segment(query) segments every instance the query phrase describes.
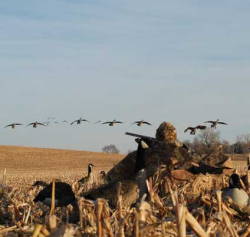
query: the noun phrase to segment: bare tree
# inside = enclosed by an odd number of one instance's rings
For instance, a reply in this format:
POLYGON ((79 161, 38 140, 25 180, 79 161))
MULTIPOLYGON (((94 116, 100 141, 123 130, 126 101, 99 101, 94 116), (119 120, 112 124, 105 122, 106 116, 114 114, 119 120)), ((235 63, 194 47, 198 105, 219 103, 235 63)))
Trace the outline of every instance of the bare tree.
POLYGON ((247 153, 249 152, 250 142, 250 134, 244 134, 239 136, 238 136, 236 140, 236 144, 235 142, 232 146, 233 153, 239 153, 237 154, 247 153))
POLYGON ((109 144, 111 145, 107 145, 102 148, 102 151, 105 153, 114 154, 118 154, 120 152, 117 147, 113 144, 109 144))
POLYGON ((221 144, 220 139, 220 134, 219 132, 214 130, 214 129, 209 128, 203 131, 194 138, 193 142, 192 147, 195 152, 200 155, 210 153, 214 150, 221 144))

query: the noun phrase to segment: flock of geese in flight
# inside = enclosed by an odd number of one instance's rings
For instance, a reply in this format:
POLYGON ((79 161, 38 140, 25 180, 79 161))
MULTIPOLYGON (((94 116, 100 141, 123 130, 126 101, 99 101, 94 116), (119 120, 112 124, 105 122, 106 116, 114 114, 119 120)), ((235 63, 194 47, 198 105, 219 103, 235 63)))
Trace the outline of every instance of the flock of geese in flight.
MULTIPOLYGON (((195 135, 197 129, 200 130, 204 130, 208 127, 205 125, 198 125, 194 127, 188 127, 184 130, 185 134, 187 131, 190 131, 190 135, 195 135)), ((212 125, 209 127, 216 129, 219 124, 224 125, 228 125, 227 123, 223 122, 218 119, 216 120, 211 120, 203 122, 205 123, 209 123, 212 125)))
MULTIPOLYGON (((49 121, 45 122, 41 122, 35 121, 28 124, 25 126, 33 126, 31 127, 36 128, 39 126, 47 126, 51 123, 59 124, 60 122, 53 120, 56 118, 48 118, 49 121)), ((104 121, 104 122, 100 120, 94 123, 96 124, 98 123, 110 126, 114 126, 115 125, 124 123, 124 122, 114 119, 111 121, 104 121)), ((76 125, 80 125, 83 122, 91 122, 87 120, 80 117, 80 118, 75 120, 71 122, 70 123, 66 120, 64 120, 60 123, 68 123, 71 125, 76 124, 76 125)), ((152 125, 151 123, 144 120, 140 120, 133 122, 132 125, 142 126, 143 125, 152 125)), ((9 127, 13 129, 17 127, 15 126, 25 125, 21 123, 12 123, 7 125, 3 128, 5 128, 9 127)))
MULTIPOLYGON (((59 122, 54 119, 56 118, 52 117, 49 117, 47 122, 37 122, 39 121, 32 122, 25 126, 33 126, 31 127, 36 128, 39 126, 47 126, 51 123, 54 122, 52 123, 58 124, 59 122)), ((184 133, 190 131, 190 135, 195 135, 197 130, 203 130, 207 129, 207 126, 205 125, 198 125, 194 127, 188 126, 184 131, 184 133)), ((96 124, 100 123, 101 124, 110 126, 114 126, 119 124, 123 124, 124 122, 114 119, 111 121, 104 121, 104 122, 100 120, 94 123, 96 124)), ((210 128, 212 128, 216 129, 218 125, 228 125, 228 124, 217 119, 218 120, 210 120, 203 122, 206 123, 211 123, 210 128)), ((67 120, 63 120, 61 123, 68 123, 71 125, 75 125, 73 124, 79 125, 83 122, 91 122, 88 120, 84 119, 80 117, 80 118, 73 121, 69 123, 67 120)), ((135 121, 130 125, 135 125, 139 126, 146 125, 151 125, 153 124, 144 120, 137 120, 139 121, 135 121)), ((9 127, 13 129, 17 126, 24 125, 21 123, 12 123, 7 125, 3 128, 7 128, 9 127)))

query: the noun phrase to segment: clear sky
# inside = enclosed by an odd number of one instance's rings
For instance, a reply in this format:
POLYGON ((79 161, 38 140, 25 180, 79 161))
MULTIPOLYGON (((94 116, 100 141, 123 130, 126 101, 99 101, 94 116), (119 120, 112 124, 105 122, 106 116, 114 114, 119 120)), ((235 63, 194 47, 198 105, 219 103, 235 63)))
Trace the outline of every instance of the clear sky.
POLYGON ((184 127, 219 118, 231 124, 220 129, 223 138, 233 141, 237 135, 250 133, 250 111, 249 107, 250 75, 249 59, 250 45, 250 2, 233 0, 209 1, 130 0, 126 1, 108 0, 11 0, 0 2, 0 128, 0 144, 78 149, 98 151, 106 144, 115 144, 123 153, 135 147, 133 139, 124 135, 125 130, 153 136, 160 122, 169 121, 176 125, 179 139, 187 139, 191 136, 183 133, 184 127), (2 128, 10 122, 21 122, 26 124, 37 120, 43 122, 50 116, 55 116, 59 122, 65 119, 72 121, 80 117, 89 119, 92 123, 75 126, 54 124, 50 126, 35 129, 23 126, 15 130, 2 128), (115 119, 125 121, 123 125, 111 127, 93 123, 99 120, 112 120, 115 119), (141 127, 131 126, 131 121, 144 119, 153 123, 153 127, 141 127))

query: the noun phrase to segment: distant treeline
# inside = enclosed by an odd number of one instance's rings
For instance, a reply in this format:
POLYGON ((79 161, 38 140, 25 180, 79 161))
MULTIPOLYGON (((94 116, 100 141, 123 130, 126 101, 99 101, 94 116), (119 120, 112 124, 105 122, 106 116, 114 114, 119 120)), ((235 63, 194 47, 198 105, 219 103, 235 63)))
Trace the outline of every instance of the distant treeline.
POLYGON ((224 153, 231 154, 242 154, 250 152, 250 134, 248 134, 242 135, 237 137, 235 142, 231 143, 229 141, 220 139, 220 132, 212 129, 207 129, 203 131, 200 134, 196 135, 192 141, 185 141, 185 144, 189 145, 190 148, 196 153, 200 155, 211 152, 219 146, 221 147, 224 153))

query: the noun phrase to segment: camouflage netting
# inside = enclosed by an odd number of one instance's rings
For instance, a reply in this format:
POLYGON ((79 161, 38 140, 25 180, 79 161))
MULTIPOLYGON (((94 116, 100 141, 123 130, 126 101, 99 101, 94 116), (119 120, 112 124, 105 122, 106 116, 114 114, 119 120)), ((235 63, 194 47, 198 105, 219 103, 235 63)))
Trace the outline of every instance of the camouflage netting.
MULTIPOLYGON (((145 163, 148 176, 152 176, 157 170, 160 165, 164 165, 168 168, 171 169, 174 160, 180 161, 184 164, 184 161, 190 160, 190 156, 186 150, 179 146, 179 143, 177 139, 177 135, 175 127, 171 123, 167 122, 162 122, 156 132, 156 139, 160 142, 153 145, 153 146, 146 150, 145 155, 146 159, 145 163)), ((113 182, 126 179, 131 179, 134 175, 135 164, 136 158, 136 150, 128 155, 114 167, 107 174, 109 182, 113 182)))

